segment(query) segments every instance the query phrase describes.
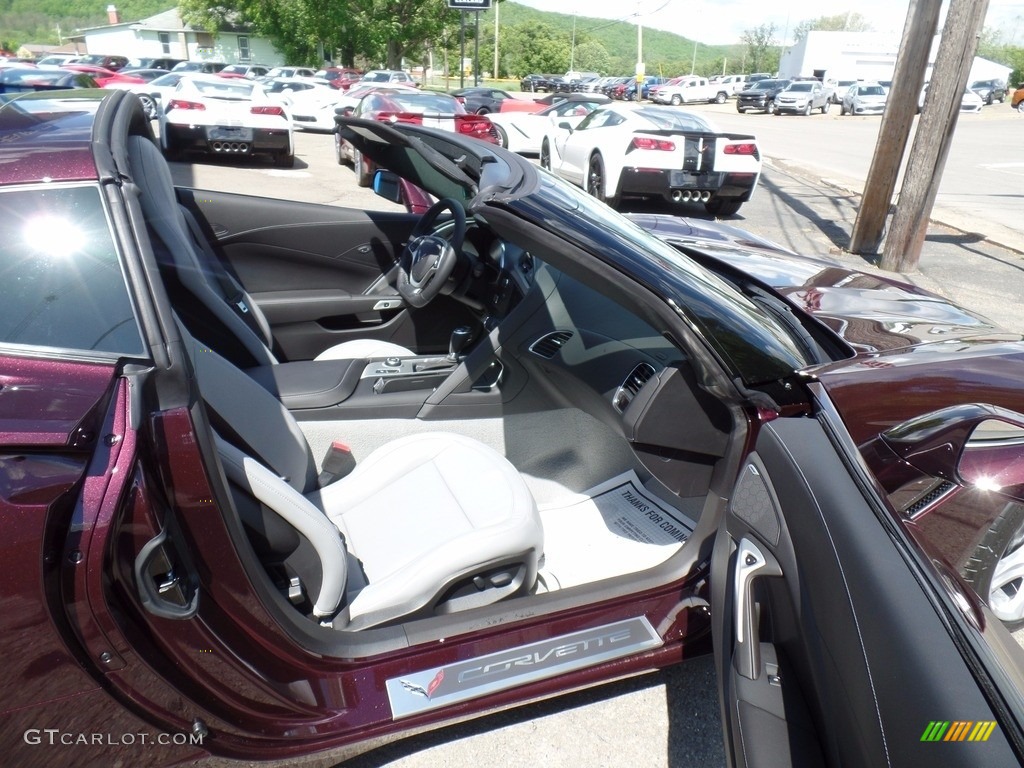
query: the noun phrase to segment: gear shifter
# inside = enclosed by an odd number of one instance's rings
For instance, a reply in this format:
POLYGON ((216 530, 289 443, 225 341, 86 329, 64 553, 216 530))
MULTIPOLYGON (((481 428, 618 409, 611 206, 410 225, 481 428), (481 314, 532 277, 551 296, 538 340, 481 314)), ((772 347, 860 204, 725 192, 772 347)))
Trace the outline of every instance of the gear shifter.
POLYGON ((447 359, 453 364, 458 362, 462 351, 472 338, 472 329, 468 326, 459 326, 452 330, 447 359))
POLYGON ((447 356, 441 357, 422 358, 413 363, 413 367, 416 372, 421 372, 454 368, 459 362, 461 358, 461 353, 473 337, 473 330, 468 326, 457 326, 452 332, 447 356))

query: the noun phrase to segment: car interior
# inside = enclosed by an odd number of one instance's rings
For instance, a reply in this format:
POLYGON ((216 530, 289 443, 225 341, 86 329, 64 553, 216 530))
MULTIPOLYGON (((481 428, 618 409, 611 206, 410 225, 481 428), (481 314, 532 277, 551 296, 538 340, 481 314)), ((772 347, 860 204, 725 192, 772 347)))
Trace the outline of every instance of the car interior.
POLYGON ((382 313, 384 325, 343 328, 345 341, 315 348, 288 339, 287 313, 304 303, 299 291, 248 291, 243 254, 266 249, 278 263, 275 279, 287 288, 288 254, 277 239, 286 228, 293 253, 316 240, 321 216, 341 216, 340 209, 302 205, 307 221, 296 220, 297 203, 175 190, 165 159, 149 136, 131 136, 127 153, 152 249, 189 354, 231 496, 230 501, 263 572, 259 575, 278 610, 299 614, 312 624, 348 632, 394 626, 429 617, 501 617, 522 599, 557 607, 635 590, 638 579, 658 584, 692 573, 705 556, 716 516, 703 514, 726 497, 727 460, 743 431, 736 411, 701 385, 701 370, 668 331, 668 312, 612 278, 580 270, 541 237, 506 238, 496 226, 467 215, 458 201, 443 200, 411 227, 408 215, 385 216, 373 223, 404 257, 368 256, 378 273, 357 298, 366 311, 403 297, 415 308, 382 313), (267 208, 246 214, 261 226, 226 224, 242 205, 267 208), (432 318, 427 329, 406 318, 420 314, 432 318))

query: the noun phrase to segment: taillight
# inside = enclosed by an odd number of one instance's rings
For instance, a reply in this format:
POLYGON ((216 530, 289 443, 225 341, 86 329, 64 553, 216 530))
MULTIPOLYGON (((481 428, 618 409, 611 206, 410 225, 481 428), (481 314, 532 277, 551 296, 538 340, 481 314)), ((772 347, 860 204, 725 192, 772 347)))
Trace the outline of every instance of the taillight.
POLYGON ((637 136, 632 139, 630 149, 637 148, 635 149, 662 151, 674 151, 676 147, 675 143, 669 140, 650 137, 637 136))
POLYGON ((251 114, 258 115, 268 115, 285 117, 285 113, 282 107, 274 105, 270 106, 253 106, 250 110, 251 114))
POLYGON ((391 112, 381 112, 376 115, 376 119, 383 122, 400 123, 422 124, 423 119, 421 114, 408 112, 401 113, 391 112))
POLYGON ((729 155, 743 155, 752 156, 758 159, 759 155, 756 143, 738 143, 736 144, 726 144, 723 149, 723 153, 729 155))
POLYGON ((204 111, 206 108, 203 103, 177 99, 173 99, 169 101, 167 108, 167 112, 176 109, 189 110, 204 111))
POLYGON ((497 143, 494 134, 491 121, 485 117, 473 115, 456 115, 455 119, 456 131, 461 134, 497 143))

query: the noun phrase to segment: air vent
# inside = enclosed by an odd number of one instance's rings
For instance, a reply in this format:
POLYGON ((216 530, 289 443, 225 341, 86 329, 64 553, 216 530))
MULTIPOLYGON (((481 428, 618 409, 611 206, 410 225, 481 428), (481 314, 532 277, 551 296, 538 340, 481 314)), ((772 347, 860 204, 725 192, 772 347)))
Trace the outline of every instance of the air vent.
POLYGON ((613 398, 613 404, 620 413, 624 412, 632 400, 648 381, 655 375, 656 371, 654 367, 648 363, 644 362, 637 365, 626 378, 616 392, 613 398))
POLYGON ((928 510, 950 493, 958 487, 949 481, 936 479, 935 483, 927 491, 904 510, 904 514, 911 519, 915 519, 928 510))
POLYGON ((545 359, 550 359, 572 338, 573 334, 571 331, 556 331, 542 337, 536 341, 529 347, 529 351, 545 359))

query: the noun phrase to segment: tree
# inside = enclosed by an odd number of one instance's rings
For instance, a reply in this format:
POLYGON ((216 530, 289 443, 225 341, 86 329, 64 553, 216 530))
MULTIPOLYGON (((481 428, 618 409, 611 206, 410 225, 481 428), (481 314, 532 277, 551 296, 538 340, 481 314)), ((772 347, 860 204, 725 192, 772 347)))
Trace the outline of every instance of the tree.
POLYGON ((747 66, 750 72, 777 72, 780 55, 775 37, 776 27, 771 23, 765 23, 753 29, 745 30, 740 39, 747 48, 746 56, 747 66))
POLYGON ((848 12, 831 16, 821 16, 816 19, 802 21, 794 29, 794 37, 796 41, 803 40, 810 31, 837 31, 860 32, 872 31, 873 27, 867 19, 857 12, 848 12))
POLYGON ((352 63, 357 56, 393 69, 402 68, 405 57, 421 57, 430 43, 441 35, 445 24, 458 15, 442 0, 333 0, 329 4, 318 0, 221 0, 221 4, 211 7, 206 0, 179 0, 179 9, 184 19, 197 27, 213 32, 229 21, 251 23, 256 33, 269 38, 291 63, 317 64, 319 44, 329 51, 341 50, 344 63, 352 63))
POLYGON ((520 77, 533 72, 540 73, 566 72, 569 64, 571 41, 568 36, 559 32, 546 24, 535 22, 530 22, 503 28, 500 55, 503 69, 513 76, 520 77))

